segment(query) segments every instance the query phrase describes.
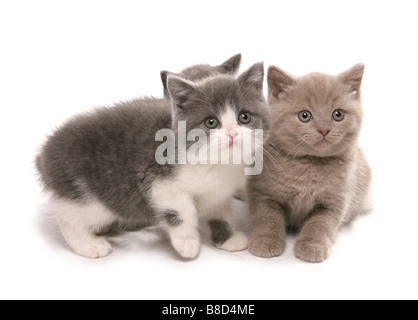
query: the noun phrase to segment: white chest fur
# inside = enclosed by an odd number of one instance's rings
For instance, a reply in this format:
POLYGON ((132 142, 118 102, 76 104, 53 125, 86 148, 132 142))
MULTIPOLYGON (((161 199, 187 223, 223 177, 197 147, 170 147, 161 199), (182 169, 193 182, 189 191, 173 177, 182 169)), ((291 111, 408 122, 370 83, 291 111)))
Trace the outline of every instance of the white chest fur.
POLYGON ((194 203, 199 214, 204 215, 208 207, 217 207, 222 205, 234 196, 237 191, 245 186, 246 179, 244 173, 244 166, 240 165, 185 165, 180 167, 176 175, 170 178, 160 179, 154 182, 152 188, 152 198, 154 205, 160 208, 169 208, 172 203, 181 201, 192 200, 194 203))
MULTIPOLYGON (((235 193, 237 189, 245 183, 244 169, 243 166, 237 165, 215 165, 211 166, 207 165, 186 165, 181 170, 177 178, 177 180, 186 186, 187 191, 192 193, 196 196, 200 196, 208 194, 226 194, 226 197, 231 194, 235 193)), ((223 196, 218 195, 218 199, 223 196)))

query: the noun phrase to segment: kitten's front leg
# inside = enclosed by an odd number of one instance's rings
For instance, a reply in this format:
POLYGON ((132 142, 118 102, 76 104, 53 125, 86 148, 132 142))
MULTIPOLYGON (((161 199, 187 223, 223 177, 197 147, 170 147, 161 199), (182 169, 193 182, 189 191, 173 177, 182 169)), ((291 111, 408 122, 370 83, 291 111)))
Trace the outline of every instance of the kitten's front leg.
POLYGON ((324 261, 329 258, 330 253, 343 220, 343 210, 336 209, 332 210, 322 206, 317 208, 306 222, 302 228, 298 239, 296 243, 294 252, 296 257, 304 261, 314 263, 319 263, 324 261))
POLYGON ((193 203, 183 203, 179 206, 172 205, 171 209, 163 210, 162 217, 166 224, 166 226, 171 242, 176 251, 184 258, 189 259, 193 259, 197 257, 200 249, 200 235, 198 229, 198 216, 193 203))
POLYGON ((156 182, 153 187, 152 192, 152 198, 155 209, 162 225, 169 235, 172 245, 181 257, 188 259, 193 259, 197 257, 200 249, 200 235, 198 229, 198 216, 192 196, 188 195, 185 191, 171 185, 173 184, 156 182))
POLYGON ((214 212, 209 215, 208 221, 211 231, 211 238, 216 247, 225 251, 234 252, 246 250, 248 247, 248 239, 246 235, 242 232, 235 230, 235 225, 233 221, 233 217, 234 213, 231 204, 231 200, 222 205, 214 212))
POLYGON ((285 213, 280 204, 275 201, 258 196, 255 191, 250 197, 250 211, 253 228, 249 248, 250 253, 256 256, 264 258, 268 258, 280 256, 284 253, 286 246, 286 228, 285 213))

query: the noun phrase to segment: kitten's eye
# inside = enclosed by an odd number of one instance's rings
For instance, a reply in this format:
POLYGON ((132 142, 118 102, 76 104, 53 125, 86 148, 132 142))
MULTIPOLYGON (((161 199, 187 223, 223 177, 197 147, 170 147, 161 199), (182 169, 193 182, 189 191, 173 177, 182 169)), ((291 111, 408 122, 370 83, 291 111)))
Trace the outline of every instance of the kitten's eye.
POLYGON ((246 124, 250 123, 252 118, 251 117, 250 113, 241 113, 239 117, 239 120, 242 124, 246 124))
POLYGON ((219 121, 217 119, 213 118, 208 118, 204 123, 207 128, 212 129, 216 129, 219 125, 219 121))
POLYGON ((333 113, 333 119, 338 122, 342 121, 344 119, 345 115, 343 111, 341 110, 335 110, 333 113))
POLYGON ((312 118, 312 114, 308 111, 303 111, 301 112, 300 112, 298 116, 299 120, 305 123, 309 122, 312 118))

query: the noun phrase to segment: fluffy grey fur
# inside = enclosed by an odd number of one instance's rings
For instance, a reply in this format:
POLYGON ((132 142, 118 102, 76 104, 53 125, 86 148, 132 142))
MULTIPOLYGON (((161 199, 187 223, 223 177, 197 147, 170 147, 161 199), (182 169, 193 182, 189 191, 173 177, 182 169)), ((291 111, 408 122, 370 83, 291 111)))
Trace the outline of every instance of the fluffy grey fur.
MULTIPOLYGON (((211 67, 199 66, 196 70, 203 70, 200 79, 209 76, 196 84, 170 75, 167 80, 167 88, 171 99, 142 99, 119 104, 111 108, 100 108, 91 113, 77 116, 58 129, 48 140, 36 161, 45 189, 52 192, 58 219, 64 237, 76 253, 91 258, 104 257, 111 253, 111 246, 104 238, 96 235, 112 226, 134 229, 157 226, 165 229, 178 253, 185 258, 194 258, 198 254, 200 242, 197 229, 197 214, 223 221, 230 225, 232 212, 230 205, 231 198, 241 185, 226 185, 227 190, 221 189, 216 183, 223 185, 222 177, 232 180, 230 175, 243 176, 242 166, 201 165, 158 165, 155 159, 155 150, 162 142, 155 142, 155 135, 159 129, 176 129, 178 121, 187 121, 187 131, 196 128, 204 129, 204 122, 209 117, 220 117, 227 106, 232 106, 237 114, 243 111, 251 112, 253 120, 246 126, 251 129, 268 128, 268 109, 262 94, 264 69, 262 64, 256 64, 237 79, 231 75, 219 75, 219 67, 215 67, 215 72, 210 72, 211 67), (204 179, 215 182, 212 188, 204 179), (205 198, 209 191, 210 202, 205 198)), ((231 239, 223 243, 222 249, 234 251, 246 249, 246 243, 241 234, 234 232, 231 225, 231 239)), ((222 65, 230 74, 238 67, 240 56, 236 56, 227 62, 222 65)), ((186 77, 195 71, 186 68, 186 77)), ((199 78, 199 72, 195 72, 193 79, 199 78)))
POLYGON ((263 257, 279 256, 284 252, 286 244, 286 227, 300 231, 294 252, 297 257, 308 262, 321 262, 328 258, 341 226, 362 213, 370 209, 369 195, 371 179, 371 170, 364 155, 357 142, 362 123, 363 115, 361 100, 361 85, 363 77, 364 65, 360 64, 337 76, 315 73, 296 78, 275 67, 270 67, 268 76, 269 88, 269 100, 273 114, 273 126, 268 143, 264 149, 266 154, 263 174, 252 178, 249 184, 249 199, 254 227, 249 248, 252 254, 263 257))

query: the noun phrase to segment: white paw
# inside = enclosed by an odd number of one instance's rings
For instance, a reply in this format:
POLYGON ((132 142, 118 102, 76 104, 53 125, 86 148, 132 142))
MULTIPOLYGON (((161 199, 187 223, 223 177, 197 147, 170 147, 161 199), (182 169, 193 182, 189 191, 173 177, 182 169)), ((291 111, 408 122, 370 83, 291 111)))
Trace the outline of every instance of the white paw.
POLYGON ((232 237, 225 242, 225 243, 221 245, 217 245, 218 248, 227 251, 232 252, 243 251, 247 249, 248 248, 248 244, 249 242, 247 236, 241 232, 235 232, 232 237))
POLYGON ((172 243, 173 246, 180 256, 187 259, 192 259, 196 258, 200 250, 200 241, 199 237, 176 237, 171 239, 172 243))
POLYGON ((74 251, 79 255, 87 258, 94 259, 102 258, 106 257, 112 253, 112 247, 109 242, 105 239, 104 238, 100 238, 98 239, 93 241, 89 243, 86 243, 82 245, 80 245, 76 248, 74 248, 74 251))

